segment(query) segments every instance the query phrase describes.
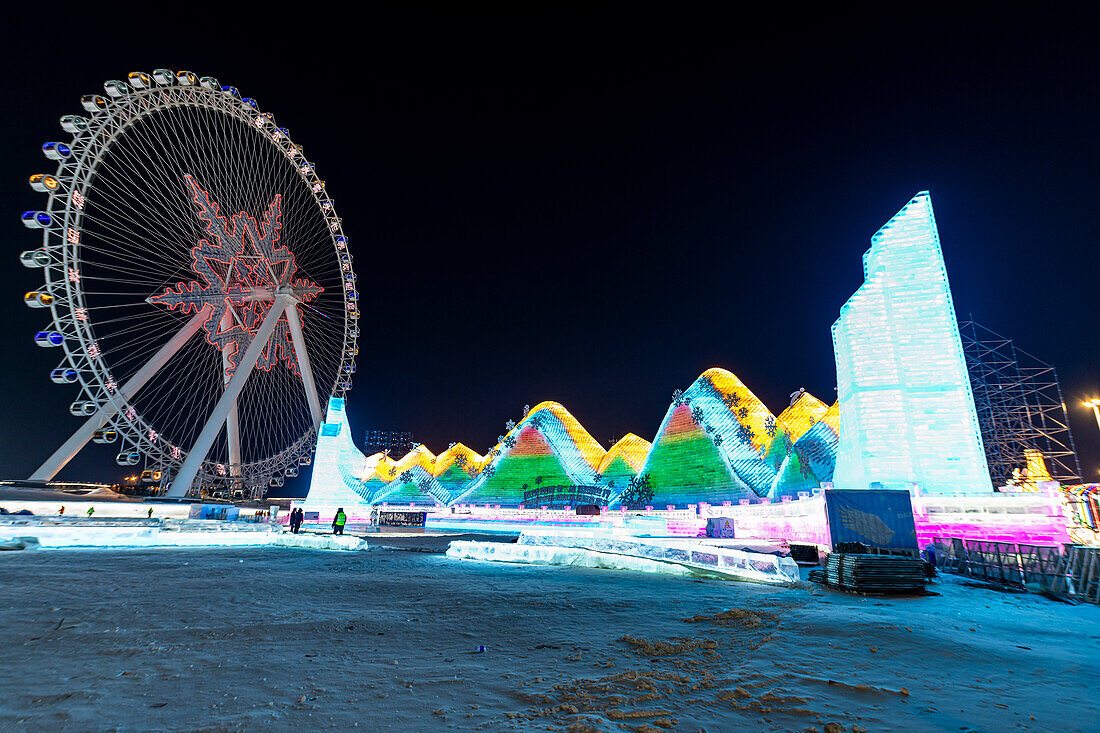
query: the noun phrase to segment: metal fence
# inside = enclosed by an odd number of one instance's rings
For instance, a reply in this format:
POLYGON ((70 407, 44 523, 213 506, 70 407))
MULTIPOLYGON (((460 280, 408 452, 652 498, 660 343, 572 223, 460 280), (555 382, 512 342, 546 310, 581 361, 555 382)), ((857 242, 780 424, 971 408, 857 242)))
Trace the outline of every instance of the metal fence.
POLYGON ((1066 559, 1067 594, 1079 600, 1095 603, 1100 603, 1100 548, 1074 545, 1069 547, 1066 559))
POLYGON ((1029 545, 948 538, 934 538, 938 566, 946 571, 1014 587, 1034 587, 1091 603, 1100 603, 1100 548, 1067 544, 1065 553, 1058 547, 1029 545))

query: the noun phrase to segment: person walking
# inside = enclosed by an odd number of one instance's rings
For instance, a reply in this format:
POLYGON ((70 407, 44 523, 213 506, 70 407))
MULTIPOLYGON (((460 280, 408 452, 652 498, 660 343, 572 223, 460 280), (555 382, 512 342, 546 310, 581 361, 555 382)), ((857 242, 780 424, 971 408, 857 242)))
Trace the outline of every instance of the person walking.
POLYGON ((148 509, 147 517, 151 519, 151 518, 153 514, 153 509, 154 508, 150 507, 148 509))
POLYGON ((292 511, 290 521, 292 533, 296 534, 300 532, 300 529, 303 522, 304 516, 303 510, 300 508, 296 508, 292 511))
POLYGON ((334 535, 342 535, 344 527, 346 523, 346 516, 342 508, 339 507, 333 521, 333 525, 334 535))
POLYGON ((59 515, 63 515, 65 510, 65 506, 63 505, 61 505, 59 511, 59 515))
POLYGON ((87 514, 90 519, 94 513, 94 506, 90 506, 87 511, 87 514))

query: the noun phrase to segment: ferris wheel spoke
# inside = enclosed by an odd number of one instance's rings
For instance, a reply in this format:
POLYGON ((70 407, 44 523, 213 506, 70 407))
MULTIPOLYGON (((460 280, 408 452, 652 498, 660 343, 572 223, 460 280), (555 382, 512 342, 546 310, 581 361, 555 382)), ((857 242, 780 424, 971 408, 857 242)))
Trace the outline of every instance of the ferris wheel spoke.
MULTIPOLYGON (((111 231, 122 229, 131 245, 152 251, 158 255, 158 261, 174 262, 178 259, 170 256, 173 245, 188 244, 193 236, 188 236, 180 242, 172 243, 173 237, 165 237, 159 243, 149 236, 150 226, 190 235, 194 232, 196 227, 186 216, 187 210, 181 206, 165 207, 156 221, 148 221, 141 209, 142 199, 148 198, 153 192, 147 190, 145 196, 135 196, 135 190, 123 187, 137 179, 149 183, 157 178, 144 173, 126 160, 124 153, 115 159, 125 164, 117 166, 126 170, 115 171, 111 161, 106 161, 101 176, 101 187, 89 204, 88 220, 101 224, 94 233, 102 236, 111 231), (97 207, 103 209, 103 216, 96 216, 97 207), (115 191, 112 185, 117 185, 119 192, 115 191)), ((164 180, 158 189, 166 193, 175 190, 177 197, 186 194, 181 176, 179 180, 172 182, 164 180)))
POLYGON ((186 325, 147 362, 145 366, 126 382, 118 392, 118 397, 110 400, 101 406, 95 415, 91 416, 53 455, 32 474, 30 480, 50 481, 92 438, 96 430, 98 430, 119 412, 121 403, 132 398, 179 350, 201 327, 205 319, 202 312, 195 314, 186 325))

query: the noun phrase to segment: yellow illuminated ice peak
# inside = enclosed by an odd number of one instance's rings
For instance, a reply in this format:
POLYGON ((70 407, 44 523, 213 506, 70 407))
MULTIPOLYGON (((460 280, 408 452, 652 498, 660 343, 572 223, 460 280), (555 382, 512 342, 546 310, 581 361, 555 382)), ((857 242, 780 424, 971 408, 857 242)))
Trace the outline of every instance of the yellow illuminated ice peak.
POLYGON ((617 456, 622 458, 634 472, 639 472, 651 448, 651 443, 632 433, 628 433, 612 446, 606 453, 597 471, 602 475, 617 456))
POLYGON ((793 442, 800 437, 825 415, 829 409, 827 405, 809 393, 803 392, 794 403, 780 413, 776 420, 793 442))

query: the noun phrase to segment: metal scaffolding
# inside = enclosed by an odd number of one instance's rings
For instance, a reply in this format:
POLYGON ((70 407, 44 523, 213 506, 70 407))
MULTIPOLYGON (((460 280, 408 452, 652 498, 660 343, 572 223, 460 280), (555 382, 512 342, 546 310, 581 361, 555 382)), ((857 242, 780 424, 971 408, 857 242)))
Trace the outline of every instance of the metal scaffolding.
POLYGON ((1080 483, 1080 469, 1055 368, 1017 347, 1013 341, 969 319, 959 323, 960 332, 990 473, 996 486, 1004 485, 1012 476, 1012 470, 1026 466, 1025 449, 1033 448, 1042 452, 1052 478, 1065 484, 1080 483))

